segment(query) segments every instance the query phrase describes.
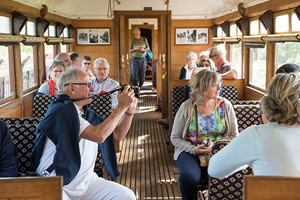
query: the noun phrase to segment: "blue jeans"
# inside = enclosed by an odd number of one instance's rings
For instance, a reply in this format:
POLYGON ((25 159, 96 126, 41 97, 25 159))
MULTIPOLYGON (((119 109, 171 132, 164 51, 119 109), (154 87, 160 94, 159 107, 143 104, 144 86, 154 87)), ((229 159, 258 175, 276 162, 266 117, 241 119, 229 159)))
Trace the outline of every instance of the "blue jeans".
POLYGON ((180 188, 183 200, 190 200, 197 199, 197 186, 200 184, 201 174, 200 162, 198 156, 193 155, 187 152, 182 151, 176 161, 176 163, 178 167, 180 175, 179 179, 180 183, 180 188))
POLYGON ((146 69, 147 63, 147 61, 145 57, 143 58, 138 58, 132 57, 131 62, 130 75, 131 85, 134 86, 139 86, 141 88, 144 82, 146 69))

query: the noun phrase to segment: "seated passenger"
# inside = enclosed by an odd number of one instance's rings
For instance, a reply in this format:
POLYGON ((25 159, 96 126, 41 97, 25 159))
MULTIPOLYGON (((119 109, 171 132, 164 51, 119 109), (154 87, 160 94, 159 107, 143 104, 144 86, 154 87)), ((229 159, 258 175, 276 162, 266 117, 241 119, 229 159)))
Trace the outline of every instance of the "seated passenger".
POLYGON ((15 150, 15 148, 10 132, 7 127, 6 123, 0 120, 0 177, 17 177, 18 175, 18 167, 17 154, 15 150))
POLYGON ((65 68, 65 66, 63 62, 59 60, 54 60, 52 64, 49 69, 50 73, 50 79, 46 82, 42 84, 39 88, 38 93, 40 94, 53 95, 57 94, 57 90, 58 91, 56 86, 56 82, 59 76, 64 72, 65 68))
POLYGON ((80 68, 72 68, 63 73, 57 82, 60 94, 50 106, 45 116, 39 124, 36 131, 37 135, 36 144, 31 155, 34 170, 39 174, 43 174, 47 170, 51 176, 63 176, 63 199, 131 199, 135 199, 135 194, 129 189, 115 182, 106 180, 98 177, 94 170, 98 147, 99 142, 103 160, 108 173, 114 181, 119 174, 117 164, 114 139, 119 140, 124 138, 130 128, 137 102, 133 90, 127 85, 124 90, 119 96, 119 103, 116 108, 105 120, 92 110, 85 107, 93 100, 89 97, 92 93, 92 88, 88 74, 80 68))
POLYGON ((221 76, 216 72, 208 69, 204 69, 197 73, 191 85, 191 90, 190 99, 182 103, 175 117, 171 137, 171 143, 175 146, 174 159, 179 169, 180 177, 179 177, 182 199, 194 199, 201 177, 201 172, 199 156, 210 153, 213 142, 208 146, 205 146, 202 142, 208 139, 212 141, 227 140, 232 140, 237 135, 238 131, 236 117, 231 103, 227 100, 219 96, 221 76))
POLYGON ((93 73, 90 69, 90 68, 92 64, 91 57, 87 55, 86 55, 82 57, 82 60, 81 65, 83 69, 87 72, 90 77, 91 78, 95 78, 94 74, 93 73))
POLYGON ((81 62, 80 62, 81 60, 79 54, 76 52, 72 52, 70 53, 69 54, 69 58, 70 56, 71 63, 70 67, 79 67, 81 66, 81 62))
POLYGON ((69 55, 70 54, 61 52, 56 55, 54 60, 59 60, 63 62, 65 66, 65 70, 69 69, 72 63, 71 64, 71 60, 69 55))
POLYGON ((217 46, 216 46, 209 49, 210 53, 209 54, 209 58, 213 60, 217 69, 217 71, 220 75, 221 74, 222 79, 237 79, 237 73, 232 64, 227 61, 226 60, 226 51, 223 47, 217 46))
POLYGON ((210 159, 208 170, 210 176, 221 179, 231 174, 244 165, 252 167, 254 175, 277 176, 300 176, 300 125, 300 76, 292 73, 290 74, 278 74, 273 77, 264 97, 260 101, 262 110, 270 123, 252 126, 242 131, 236 138, 210 159))
POLYGON ((179 79, 189 80, 192 74, 194 68, 197 67, 197 54, 195 52, 191 51, 186 55, 187 64, 182 67, 180 73, 179 79))
MULTIPOLYGON (((110 78, 109 79, 109 74, 110 66, 108 62, 105 58, 99 58, 94 61, 94 69, 96 74, 96 78, 92 79, 91 82, 94 89, 94 94, 100 94, 112 91, 119 87, 120 86, 119 82, 110 78)), ((112 108, 114 109, 116 108, 118 104, 118 100, 117 95, 118 97, 118 92, 116 91, 111 94, 112 102, 112 108)))
MULTIPOLYGON (((281 73, 295 73, 300 74, 300 66, 296 64, 288 63, 287 63, 283 65, 276 70, 276 74, 281 73)), ((267 120, 265 115, 262 112, 262 119, 263 123, 268 123, 268 120, 267 120)))

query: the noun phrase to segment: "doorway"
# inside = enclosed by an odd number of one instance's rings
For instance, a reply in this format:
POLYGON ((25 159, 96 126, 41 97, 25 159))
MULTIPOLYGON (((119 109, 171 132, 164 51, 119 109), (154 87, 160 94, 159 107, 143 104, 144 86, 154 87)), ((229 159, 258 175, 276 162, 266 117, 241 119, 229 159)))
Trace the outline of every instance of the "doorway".
MULTIPOLYGON (((114 11, 114 24, 116 32, 114 35, 116 43, 115 45, 116 55, 116 63, 119 63, 120 68, 119 69, 118 79, 123 83, 129 83, 130 79, 130 59, 129 44, 132 38, 132 36, 130 28, 131 26, 129 22, 132 19, 157 19, 157 41, 154 42, 153 37, 153 31, 150 39, 151 41, 151 47, 153 52, 154 58, 158 59, 156 75, 157 79, 157 105, 161 104, 162 110, 162 117, 168 116, 169 109, 168 108, 168 92, 161 92, 164 91, 168 91, 169 70, 170 62, 169 56, 170 48, 169 38, 171 37, 169 29, 171 28, 171 11, 114 11)), ((141 24, 141 28, 145 28, 146 24, 141 24)))

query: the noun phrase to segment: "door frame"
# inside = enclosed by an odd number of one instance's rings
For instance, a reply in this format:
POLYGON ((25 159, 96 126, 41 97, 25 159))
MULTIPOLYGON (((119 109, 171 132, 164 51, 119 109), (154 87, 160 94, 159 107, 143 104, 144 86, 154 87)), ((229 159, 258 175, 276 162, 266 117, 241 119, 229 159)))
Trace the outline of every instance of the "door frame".
POLYGON ((168 93, 168 84, 170 80, 171 76, 169 76, 170 72, 171 61, 170 56, 171 43, 169 42, 171 38, 171 31, 169 31, 171 28, 171 11, 114 11, 114 28, 115 32, 114 36, 115 46, 115 52, 117 56, 115 57, 115 61, 119 66, 117 78, 121 80, 128 78, 129 74, 129 63, 127 59, 129 54, 129 42, 131 38, 129 35, 129 19, 136 18, 156 18, 158 21, 158 51, 156 55, 158 55, 157 74, 157 104, 159 104, 161 99, 162 118, 169 116, 169 108, 168 104, 169 100, 168 93))

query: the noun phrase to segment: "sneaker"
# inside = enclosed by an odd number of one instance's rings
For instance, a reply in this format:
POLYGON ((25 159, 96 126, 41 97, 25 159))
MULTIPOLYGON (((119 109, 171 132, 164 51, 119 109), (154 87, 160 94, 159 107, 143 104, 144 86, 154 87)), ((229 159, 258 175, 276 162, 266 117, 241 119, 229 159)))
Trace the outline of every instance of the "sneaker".
POLYGON ((166 119, 159 119, 158 122, 159 124, 165 126, 169 126, 169 121, 166 119))

